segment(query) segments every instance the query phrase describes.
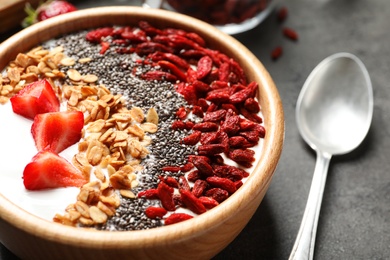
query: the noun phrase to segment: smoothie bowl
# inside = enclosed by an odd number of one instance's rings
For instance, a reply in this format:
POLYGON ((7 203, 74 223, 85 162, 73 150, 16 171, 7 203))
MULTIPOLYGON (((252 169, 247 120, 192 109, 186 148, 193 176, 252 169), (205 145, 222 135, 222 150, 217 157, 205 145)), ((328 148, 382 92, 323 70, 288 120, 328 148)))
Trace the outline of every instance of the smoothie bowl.
POLYGON ((25 29, 0 45, 0 66, 1 74, 0 110, 2 121, 0 128, 1 155, 0 186, 0 241, 19 257, 31 259, 105 259, 109 258, 134 259, 207 259, 217 254, 233 240, 249 221, 266 193, 281 154, 284 135, 284 122, 282 104, 276 88, 269 74, 256 57, 234 39, 205 23, 186 16, 161 10, 144 9, 136 7, 105 7, 79 11, 53 18, 25 29))

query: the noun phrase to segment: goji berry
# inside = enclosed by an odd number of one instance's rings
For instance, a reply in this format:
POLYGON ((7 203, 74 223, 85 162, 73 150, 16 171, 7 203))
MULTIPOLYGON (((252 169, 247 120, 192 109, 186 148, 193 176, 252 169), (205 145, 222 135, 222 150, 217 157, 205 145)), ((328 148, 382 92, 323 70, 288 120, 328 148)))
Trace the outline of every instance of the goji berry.
POLYGON ((274 48, 271 52, 271 57, 273 60, 277 60, 283 53, 283 48, 280 46, 278 46, 274 48))
POLYGON ((178 187, 182 190, 189 190, 191 189, 189 184, 187 180, 184 176, 180 176, 179 178, 180 182, 179 184, 181 185, 178 187))
POLYGON ((205 100, 207 99, 201 98, 199 99, 197 104, 201 107, 203 112, 206 112, 209 106, 208 102, 205 100))
POLYGON ((218 133, 216 132, 206 132, 208 133, 203 133, 201 137, 200 142, 202 145, 209 144, 217 143, 218 141, 218 133))
POLYGON ((137 196, 140 198, 153 199, 159 199, 158 192, 158 190, 156 189, 147 189, 149 190, 140 191, 137 196))
POLYGON ((236 187, 236 189, 239 189, 243 184, 244 183, 240 180, 238 180, 234 182, 234 184, 236 187))
POLYGON ((199 80, 195 80, 192 84, 194 85, 196 91, 201 93, 205 93, 209 91, 210 90, 210 86, 207 84, 199 80))
POLYGON ((252 166, 252 164, 255 160, 254 155, 254 151, 249 149, 237 149, 229 151, 228 156, 231 159, 241 165, 248 168, 252 166))
POLYGON ((231 194, 235 192, 236 191, 236 187, 234 184, 234 182, 226 178, 225 178, 214 176, 210 177, 209 176, 206 180, 211 186, 223 189, 227 191, 227 192, 231 194))
POLYGON ((249 112, 254 113, 258 113, 260 111, 260 107, 258 102, 252 98, 248 98, 244 103, 244 106, 249 112))
POLYGON ((193 170, 195 171, 191 171, 187 176, 188 181, 194 182, 199 179, 201 178, 201 177, 198 170, 193 170))
POLYGON ((180 107, 176 113, 176 115, 179 119, 184 120, 187 116, 187 112, 185 107, 180 107))
POLYGON ((225 151, 226 146, 222 144, 204 144, 206 145, 202 145, 198 146, 198 153, 199 155, 203 155, 210 156, 222 153, 225 151))
POLYGON ((279 8, 277 12, 277 18, 279 22, 281 22, 285 21, 288 15, 288 11, 287 7, 283 6, 279 8))
POLYGON ((197 214, 201 214, 207 211, 207 210, 200 200, 192 193, 188 190, 184 190, 180 189, 181 198, 183 202, 187 207, 189 209, 193 212, 197 214))
POLYGON ((221 81, 228 82, 229 80, 229 76, 231 71, 230 70, 230 64, 227 62, 225 62, 220 65, 218 73, 218 79, 221 81))
POLYGON ((200 141, 202 132, 200 131, 194 131, 193 133, 187 136, 182 139, 183 143, 187 145, 194 145, 198 143, 200 141))
POLYGON ((174 75, 181 81, 185 82, 187 77, 176 65, 170 62, 165 60, 162 60, 157 62, 157 64, 162 68, 168 70, 174 75))
POLYGON ((205 192, 205 196, 213 198, 215 200, 220 203, 227 199, 229 197, 229 193, 225 190, 220 188, 211 188, 205 192))
POLYGON ((209 112, 205 113, 204 118, 203 116, 203 121, 206 122, 221 122, 219 121, 224 120, 227 112, 226 110, 220 109, 221 110, 212 111, 214 112, 209 112))
POLYGON ((185 36, 198 44, 203 47, 205 47, 206 44, 204 39, 198 34, 194 32, 188 32, 190 33, 185 33, 185 36))
POLYGON ((111 27, 102 27, 104 28, 100 28, 91 31, 86 34, 86 40, 90 42, 96 43, 100 43, 103 37, 111 36, 113 33, 114 29, 111 27))
POLYGON ((229 138, 229 147, 234 148, 248 148, 254 146, 254 144, 250 143, 247 139, 242 136, 233 136, 229 138))
POLYGON ((233 116, 226 118, 226 120, 222 123, 221 127, 221 131, 225 132, 227 135, 231 136, 236 134, 240 129, 239 125, 240 119, 241 118, 237 115, 238 116, 233 116))
POLYGON ((193 130, 197 130, 203 132, 210 132, 218 130, 219 127, 218 124, 211 122, 200 122, 202 123, 198 123, 193 126, 193 130))
POLYGON ((175 188, 179 188, 179 184, 177 180, 174 178, 170 176, 167 176, 164 180, 165 183, 169 186, 175 188))
POLYGON ((249 112, 246 108, 242 107, 241 106, 240 111, 243 116, 251 121, 255 122, 256 123, 260 123, 258 124, 262 123, 263 120, 262 119, 260 116, 254 113, 249 112))
POLYGON ((211 209, 219 205, 218 201, 217 201, 211 197, 202 196, 198 198, 201 202, 207 209, 211 209))
POLYGON ((220 104, 229 102, 230 98, 230 94, 229 93, 221 92, 209 92, 206 96, 206 100, 210 101, 217 104, 220 104))
POLYGON ((204 115, 203 110, 201 106, 194 105, 192 109, 192 113, 197 116, 201 118, 203 118, 204 115))
POLYGON ((174 130, 182 130, 187 129, 185 122, 184 122, 180 120, 176 121, 175 120, 172 124, 171 128, 174 130))
POLYGON ((197 68, 197 79, 202 79, 206 77, 211 71, 212 69, 213 63, 212 59, 208 56, 204 56, 198 61, 197 68))
POLYGON ((251 97, 254 97, 258 88, 258 84, 255 82, 251 82, 247 87, 233 94, 229 99, 230 103, 235 104, 237 104, 245 102, 245 100, 251 97))
POLYGON ((148 36, 153 36, 162 34, 164 33, 160 30, 154 27, 147 22, 145 21, 140 21, 138 24, 139 28, 145 32, 148 36))
POLYGON ((206 181, 199 179, 197 180, 196 180, 193 187, 191 192, 197 197, 200 197, 206 189, 208 185, 206 181))
POLYGON ((159 81, 166 81, 175 82, 177 79, 177 77, 170 73, 162 71, 149 71, 147 72, 142 74, 141 77, 142 79, 150 81, 156 80, 159 81))
POLYGON ((173 213, 165 219, 164 223, 165 225, 169 225, 177 223, 193 218, 194 217, 190 215, 185 213, 173 213))
POLYGON ((101 44, 101 47, 100 54, 104 55, 107 50, 109 49, 110 45, 108 42, 103 41, 99 44, 101 44))
POLYGON ((157 189, 158 191, 158 195, 162 205, 165 209, 169 211, 173 211, 176 209, 175 204, 173 200, 173 192, 174 192, 173 188, 168 186, 168 185, 163 182, 160 182, 158 185, 157 189))
MULTIPOLYGON (((256 131, 247 131, 245 132, 240 132, 239 135, 242 136, 248 141, 253 144, 257 144, 259 140, 260 136, 258 132, 256 131)), ((240 147, 243 148, 248 148, 246 147, 240 147)))
POLYGON ((180 167, 181 171, 184 173, 189 171, 194 168, 194 165, 190 162, 189 162, 184 165, 180 167))
POLYGON ((225 103, 226 104, 221 104, 221 108, 227 110, 227 111, 231 110, 235 115, 239 115, 239 111, 233 104, 225 103))
POLYGON ((230 89, 229 84, 225 81, 216 80, 212 82, 210 86, 211 89, 214 90, 220 89, 224 89, 229 90, 226 92, 230 93, 230 89))
POLYGON ((286 27, 284 28, 283 29, 283 34, 288 38, 294 41, 297 41, 298 39, 298 33, 294 30, 292 28, 286 27))
POLYGON ((157 219, 157 218, 161 219, 167 212, 167 210, 161 207, 149 206, 151 207, 146 208, 145 213, 146 216, 152 219, 157 219))
POLYGON ((143 42, 139 44, 136 45, 135 50, 136 53, 141 56, 144 56, 157 51, 166 52, 173 52, 173 50, 168 47, 167 46, 160 43, 148 41, 147 42, 143 42))
POLYGON ((212 176, 213 174, 213 169, 211 165, 205 160, 201 157, 199 156, 192 158, 192 162, 194 165, 198 170, 200 174, 207 176, 212 176))

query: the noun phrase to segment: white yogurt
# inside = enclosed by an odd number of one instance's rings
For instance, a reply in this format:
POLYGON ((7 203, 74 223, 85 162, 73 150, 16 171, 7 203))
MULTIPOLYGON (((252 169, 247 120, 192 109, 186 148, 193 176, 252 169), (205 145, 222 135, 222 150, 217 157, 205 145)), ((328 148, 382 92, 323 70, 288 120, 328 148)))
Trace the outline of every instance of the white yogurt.
MULTIPOLYGON (((32 214, 51 221, 56 213, 63 213, 64 209, 71 203, 75 202, 80 189, 72 187, 44 190, 40 191, 29 191, 25 189, 22 178, 25 167, 37 153, 37 151, 31 133, 31 129, 32 121, 16 114, 12 111, 11 102, 4 105, 0 105, 0 167, 0 192, 12 202, 32 214)), ((69 161, 77 151, 77 144, 63 151, 60 155, 69 161)))

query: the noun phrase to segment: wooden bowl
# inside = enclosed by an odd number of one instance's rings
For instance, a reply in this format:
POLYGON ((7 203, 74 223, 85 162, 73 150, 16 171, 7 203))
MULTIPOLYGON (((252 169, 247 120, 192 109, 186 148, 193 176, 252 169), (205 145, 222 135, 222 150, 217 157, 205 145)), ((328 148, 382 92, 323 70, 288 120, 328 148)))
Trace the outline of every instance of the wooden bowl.
POLYGON ((47 221, 28 213, 0 194, 0 241, 11 251, 23 259, 117 259, 200 259, 211 258, 228 245, 240 232, 248 222, 258 207, 267 190, 280 157, 284 138, 284 119, 281 101, 273 81, 267 71, 254 55, 236 40, 205 23, 186 16, 161 10, 147 9, 136 7, 105 7, 83 10, 56 17, 34 25, 16 34, 0 45, 0 70, 3 70, 7 63, 15 58, 18 53, 25 52, 44 41, 60 35, 83 29, 107 25, 134 25, 141 20, 145 20, 159 27, 174 27, 196 32, 205 38, 210 47, 220 50, 238 61, 246 72, 248 78, 259 83, 260 102, 267 132, 262 150, 261 157, 252 173, 241 188, 236 191, 232 196, 215 208, 195 218, 176 224, 148 230, 136 231, 113 232, 71 227, 47 221))

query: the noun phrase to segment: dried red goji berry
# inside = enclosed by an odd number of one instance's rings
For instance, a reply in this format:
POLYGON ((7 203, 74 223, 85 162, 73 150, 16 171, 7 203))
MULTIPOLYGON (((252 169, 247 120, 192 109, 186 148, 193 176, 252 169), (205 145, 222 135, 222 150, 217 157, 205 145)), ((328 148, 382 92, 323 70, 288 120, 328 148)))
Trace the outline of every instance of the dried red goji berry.
POLYGON ((229 101, 233 104, 237 104, 245 102, 245 100, 256 95, 256 92, 258 88, 258 84, 255 82, 251 82, 247 87, 237 92, 230 96, 229 101))
POLYGON ((141 77, 142 79, 150 81, 156 80, 159 81, 164 81, 175 82, 177 79, 178 78, 174 75, 170 73, 162 71, 147 71, 147 72, 142 74, 141 77))
POLYGON ((280 46, 278 46, 274 48, 271 52, 271 57, 273 60, 277 60, 283 53, 283 48, 280 46))
POLYGON ((212 132, 218 130, 219 127, 218 124, 211 122, 200 122, 202 123, 198 123, 193 126, 193 130, 197 130, 203 132, 212 132))
POLYGON ((211 156, 214 155, 219 154, 224 152, 226 147, 224 144, 204 144, 206 145, 202 145, 198 146, 198 150, 197 150, 199 155, 211 156))
POLYGON ((294 41, 297 41, 298 39, 298 33, 293 29, 288 27, 284 27, 286 28, 283 28, 283 34, 288 38, 294 41))
POLYGON ((175 188, 179 188, 179 184, 177 180, 174 178, 170 176, 167 176, 163 181, 169 186, 175 188))
POLYGON ((172 124, 171 128, 174 130, 182 130, 187 129, 186 124, 186 123, 180 120, 176 121, 175 120, 172 124))
POLYGON ((216 154, 216 155, 209 156, 211 161, 213 165, 217 164, 222 165, 224 164, 224 159, 220 154, 216 154))
POLYGON ((200 143, 204 145, 206 144, 210 144, 217 143, 218 141, 218 133, 216 132, 206 132, 208 133, 203 133, 200 140, 200 143))
POLYGON ((234 184, 234 182, 226 178, 225 178, 214 176, 210 177, 209 176, 206 180, 211 186, 223 189, 227 191, 227 192, 231 194, 235 192, 236 191, 236 187, 234 184))
POLYGON ((188 32, 190 33, 185 33, 185 36, 198 44, 203 47, 206 45, 205 40, 198 34, 194 32, 188 32))
POLYGON ((198 61, 197 68, 197 79, 202 79, 206 77, 211 71, 212 69, 213 63, 212 59, 208 56, 204 56, 198 61))
POLYGON ((176 34, 172 34, 168 35, 168 37, 170 40, 170 45, 174 48, 180 51, 180 50, 185 49, 197 49, 200 47, 198 43, 183 36, 176 34))
POLYGON ((234 136, 229 138, 229 147, 234 148, 248 148, 254 146, 254 144, 249 142, 248 141, 247 139, 242 136, 234 136))
POLYGON ((192 163, 190 162, 189 162, 184 165, 180 167, 181 171, 184 173, 189 171, 193 169, 194 167, 192 163))
POLYGON ((145 42, 148 40, 144 31, 140 30, 137 30, 133 31, 126 31, 122 32, 120 36, 124 39, 131 41, 132 43, 136 43, 145 42))
POLYGON ((199 80, 195 80, 192 84, 194 85, 196 91, 201 93, 205 93, 209 91, 210 89, 210 85, 207 84, 199 80))
POLYGON ((220 203, 227 199, 229 197, 229 193, 225 190, 220 188, 211 188, 205 192, 205 196, 213 198, 215 200, 220 203))
POLYGON ((135 46, 135 51, 138 55, 143 56, 153 53, 157 51, 166 52, 173 52, 173 50, 163 44, 155 42, 147 41, 148 42, 143 42, 135 46))
POLYGON ((246 108, 242 107, 241 106, 240 111, 243 116, 251 121, 255 122, 256 123, 260 123, 258 124, 262 123, 263 120, 262 119, 260 116, 254 113, 249 112, 246 108))
POLYGON ((192 113, 197 116, 201 118, 203 118, 204 114, 201 106, 194 105, 192 109, 192 113))
POLYGON ((216 176, 231 179, 229 180, 235 181, 243 179, 244 177, 248 177, 249 175, 249 173, 248 173, 242 169, 238 168, 234 166, 228 165, 215 165, 214 168, 214 172, 216 176))
MULTIPOLYGON (((260 136, 260 134, 256 131, 247 131, 245 132, 240 132, 239 135, 244 137, 245 139, 251 143, 256 144, 258 143, 260 136)), ((240 148, 244 148, 246 147, 242 147, 240 148)))
POLYGON ((175 204, 173 200, 173 192, 174 192, 173 188, 168 186, 166 183, 162 182, 161 181, 158 185, 157 189, 158 191, 158 195, 162 205, 165 209, 169 211, 173 211, 176 209, 175 204))
POLYGON ((163 218, 163 217, 167 212, 167 210, 161 207, 151 206, 147 208, 146 207, 145 214, 148 218, 155 219, 159 219, 163 218))
POLYGON ((200 141, 202 132, 198 131, 194 131, 193 133, 187 136, 182 139, 183 143, 187 145, 194 145, 198 143, 200 141))
POLYGON ((183 202, 187 207, 189 209, 193 212, 197 214, 201 214, 207 211, 207 210, 200 200, 192 193, 188 190, 184 190, 180 189, 179 191, 181 195, 181 198, 183 202))
POLYGON ((187 112, 185 107, 180 107, 176 113, 176 115, 179 119, 184 120, 187 116, 187 112))
POLYGON ((217 104, 220 104, 229 102, 230 96, 230 94, 229 93, 221 92, 209 92, 206 96, 206 100, 210 101, 217 104))
POLYGON ((86 40, 90 42, 97 43, 99 43, 103 37, 111 36, 113 34, 114 30, 112 27, 102 27, 104 28, 100 28, 91 31, 86 34, 86 40))
POLYGON ((240 129, 239 125, 240 119, 241 118, 237 115, 235 116, 231 116, 226 118, 226 120, 222 123, 221 127, 221 131, 225 132, 227 135, 231 136, 237 133, 240 129))
POLYGON ((218 107, 215 103, 211 103, 208 107, 207 111, 205 112, 211 112, 216 111, 218 107))
POLYGON ((201 177, 198 170, 193 170, 195 171, 190 172, 187 176, 188 181, 194 182, 199 179, 201 178, 201 177))
POLYGON ((184 96, 185 99, 189 104, 194 105, 196 104, 198 99, 195 88, 193 85, 189 84, 176 84, 176 91, 184 96))
POLYGON ((158 190, 156 189, 147 189, 149 190, 140 191, 137 196, 138 196, 138 198, 155 199, 159 199, 158 192, 158 190))
POLYGON ((207 209, 211 209, 219 205, 218 201, 217 201, 211 197, 202 196, 198 198, 201 202, 207 209))
POLYGON ((204 159, 200 156, 195 156, 197 157, 193 157, 192 162, 194 165, 198 170, 200 174, 207 176, 212 176, 213 174, 213 169, 209 162, 204 159))
POLYGON ((230 66, 231 70, 237 77, 238 78, 238 82, 245 85, 247 84, 246 77, 244 71, 240 65, 235 60, 231 59, 229 59, 230 66))
POLYGON ((231 71, 230 70, 230 63, 226 62, 225 62, 220 65, 218 73, 218 78, 220 81, 227 82, 229 81, 229 76, 231 71))
POLYGON ((244 106, 249 112, 254 113, 258 113, 260 111, 260 107, 258 102, 252 98, 248 98, 244 103, 244 106))
POLYGON ((162 68, 168 70, 174 75, 181 81, 185 82, 187 78, 187 76, 174 64, 170 62, 165 60, 162 60, 157 62, 157 64, 162 68))
POLYGON ((205 100, 207 99, 201 98, 200 98, 197 103, 202 109, 203 112, 206 112, 208 109, 209 105, 207 101, 205 100))
POLYGON ((191 189, 189 184, 187 180, 184 176, 180 176, 179 179, 180 180, 179 184, 180 184, 179 188, 182 190, 189 190, 191 189))
POLYGON ((255 160, 254 155, 255 154, 253 150, 247 149, 237 149, 229 151, 228 156, 231 159, 241 165, 248 168, 252 166, 252 164, 255 160))
POLYGON ((194 217, 190 215, 185 213, 173 213, 164 220, 165 225, 169 225, 177 223, 193 218, 194 217))
POLYGON ((236 189, 239 189, 243 184, 244 183, 240 180, 235 181, 234 183, 236 187, 236 189))
POLYGON ((206 181, 199 179, 197 180, 196 180, 193 187, 191 192, 197 197, 200 197, 206 189, 208 185, 206 181))
POLYGON ((210 87, 212 90, 223 89, 227 90, 228 93, 230 93, 231 89, 228 83, 224 81, 216 80, 211 83, 210 87))
POLYGON ((287 7, 283 6, 279 8, 277 12, 277 18, 279 22, 281 22, 285 21, 288 15, 288 11, 287 7))
POLYGON ((145 32, 148 36, 153 36, 162 34, 164 33, 160 30, 154 27, 147 22, 145 21, 140 21, 138 24, 139 28, 145 32))
POLYGON ((174 194, 173 197, 174 202, 176 206, 181 207, 185 207, 184 203, 182 201, 180 194, 174 194))
POLYGON ((101 49, 99 53, 103 55, 104 55, 107 50, 109 49, 110 45, 108 42, 103 41, 99 44, 101 44, 101 49))
POLYGON ((239 115, 239 111, 233 104, 225 103, 226 104, 221 104, 221 108, 227 110, 227 111, 232 110, 234 114, 239 115))
POLYGON ((204 118, 203 116, 203 121, 206 122, 221 122, 219 121, 224 120, 227 112, 226 110, 220 109, 221 110, 212 111, 214 112, 209 112, 205 113, 204 118))

